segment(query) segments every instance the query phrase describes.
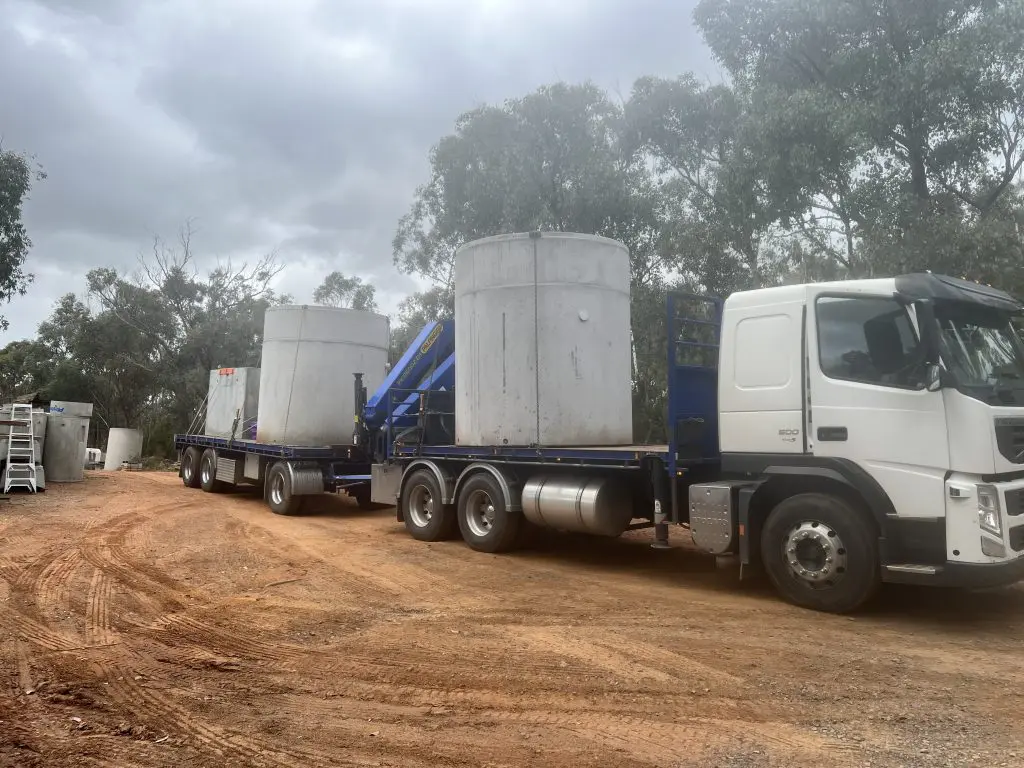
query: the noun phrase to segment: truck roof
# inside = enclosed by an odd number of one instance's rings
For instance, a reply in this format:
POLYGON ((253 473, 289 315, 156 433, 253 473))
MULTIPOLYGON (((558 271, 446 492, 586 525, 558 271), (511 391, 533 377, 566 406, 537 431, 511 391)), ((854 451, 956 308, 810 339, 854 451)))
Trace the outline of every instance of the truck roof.
MULTIPOLYGON (((1012 312, 1024 312, 1024 304, 1008 293, 982 284, 962 279, 928 273, 913 273, 895 277, 862 279, 814 283, 816 288, 827 291, 889 295, 898 293, 911 299, 921 299, 928 298, 939 301, 953 301, 983 305, 995 309, 1012 312)), ((725 308, 751 307, 805 301, 807 283, 736 292, 726 299, 725 308)))

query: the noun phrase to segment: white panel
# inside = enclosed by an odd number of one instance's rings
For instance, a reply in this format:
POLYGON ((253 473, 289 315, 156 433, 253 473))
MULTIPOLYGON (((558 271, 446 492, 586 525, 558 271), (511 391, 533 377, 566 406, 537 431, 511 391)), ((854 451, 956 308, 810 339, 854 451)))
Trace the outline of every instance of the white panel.
POLYGON ((362 373, 364 385, 370 393, 384 380, 388 351, 388 319, 382 315, 354 310, 315 306, 282 306, 268 309, 265 317, 257 423, 257 441, 278 444, 307 445, 347 444, 352 442, 354 419, 354 373, 362 373))
POLYGON ((729 412, 720 414, 720 442, 725 452, 784 453, 803 453, 803 436, 802 413, 798 411, 763 411, 761 412, 729 412))
POLYGON ((632 443, 632 424, 628 250, 620 243, 604 238, 567 233, 544 233, 538 240, 522 234, 500 236, 468 243, 457 252, 455 265, 456 403, 456 442, 461 445, 611 445, 632 443))
POLYGON ((735 347, 735 385, 742 390, 786 388, 793 378, 792 346, 783 342, 789 338, 791 333, 801 334, 799 325, 789 316, 782 313, 741 319, 737 326, 735 347))
POLYGON ((720 448, 726 453, 801 453, 804 449, 801 375, 803 292, 791 289, 777 289, 750 294, 737 294, 726 301, 723 312, 721 345, 733 353, 721 355, 719 374, 720 448))

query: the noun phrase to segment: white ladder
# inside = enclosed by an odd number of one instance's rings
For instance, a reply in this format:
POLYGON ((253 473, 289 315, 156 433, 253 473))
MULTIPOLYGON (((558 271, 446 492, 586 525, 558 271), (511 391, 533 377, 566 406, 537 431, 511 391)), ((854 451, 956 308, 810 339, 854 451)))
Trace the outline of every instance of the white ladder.
POLYGON ((33 431, 32 408, 30 404, 12 404, 11 421, 24 423, 10 425, 6 463, 4 474, 4 494, 8 493, 11 488, 20 487, 30 489, 34 494, 37 490, 35 445, 33 431))

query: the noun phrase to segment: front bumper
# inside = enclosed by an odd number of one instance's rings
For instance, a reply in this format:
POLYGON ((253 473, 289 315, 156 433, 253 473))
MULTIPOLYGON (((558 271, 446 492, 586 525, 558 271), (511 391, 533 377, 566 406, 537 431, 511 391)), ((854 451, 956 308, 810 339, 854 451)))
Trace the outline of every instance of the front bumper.
POLYGON ((899 566, 883 566, 883 580, 892 583, 914 584, 973 589, 993 588, 1013 584, 1024 580, 1024 556, 1009 561, 992 563, 979 563, 947 562, 943 565, 918 567, 911 570, 904 570, 899 566))

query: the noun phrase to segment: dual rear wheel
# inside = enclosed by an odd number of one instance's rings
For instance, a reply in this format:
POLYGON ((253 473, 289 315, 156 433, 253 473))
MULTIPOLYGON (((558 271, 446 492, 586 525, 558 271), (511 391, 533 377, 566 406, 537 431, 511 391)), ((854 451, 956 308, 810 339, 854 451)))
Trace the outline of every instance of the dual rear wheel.
POLYGON ((435 474, 427 469, 418 469, 405 480, 401 501, 401 509, 405 527, 414 538, 423 541, 439 541, 455 538, 456 530, 473 550, 492 553, 507 551, 515 547, 523 525, 523 514, 508 509, 502 489, 496 478, 488 472, 480 472, 471 476, 460 486, 455 506, 445 504, 440 484, 435 474))

